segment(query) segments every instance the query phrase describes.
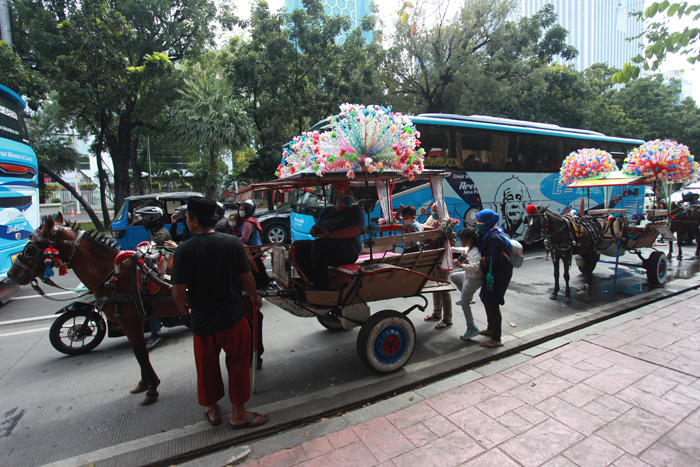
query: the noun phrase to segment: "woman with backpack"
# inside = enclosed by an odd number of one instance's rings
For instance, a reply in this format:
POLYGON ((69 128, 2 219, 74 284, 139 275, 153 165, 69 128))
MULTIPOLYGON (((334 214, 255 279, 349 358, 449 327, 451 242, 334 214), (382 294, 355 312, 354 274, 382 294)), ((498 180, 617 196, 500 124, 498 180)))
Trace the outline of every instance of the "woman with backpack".
POLYGON ((512 276, 513 266, 509 258, 507 237, 498 224, 499 216, 491 210, 485 209, 476 214, 476 228, 482 235, 480 248, 481 256, 480 264, 482 269, 483 279, 480 296, 487 315, 487 329, 480 332, 481 335, 491 337, 489 341, 481 342, 481 346, 489 348, 502 347, 501 336, 501 330, 502 318, 500 310, 500 306, 504 304, 504 297, 512 276))

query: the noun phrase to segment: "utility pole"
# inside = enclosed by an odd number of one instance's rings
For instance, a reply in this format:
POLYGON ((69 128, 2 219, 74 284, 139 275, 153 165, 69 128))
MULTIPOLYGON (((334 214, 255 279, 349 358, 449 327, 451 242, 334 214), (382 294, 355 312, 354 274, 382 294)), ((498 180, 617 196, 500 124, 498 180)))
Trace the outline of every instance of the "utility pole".
POLYGON ((0 39, 6 42, 9 46, 11 50, 13 50, 13 46, 11 30, 10 15, 9 9, 8 0, 0 0, 0 39))
POLYGON ((152 192, 152 184, 151 167, 150 146, 150 136, 147 136, 147 154, 148 172, 149 190, 149 194, 153 193, 152 192))

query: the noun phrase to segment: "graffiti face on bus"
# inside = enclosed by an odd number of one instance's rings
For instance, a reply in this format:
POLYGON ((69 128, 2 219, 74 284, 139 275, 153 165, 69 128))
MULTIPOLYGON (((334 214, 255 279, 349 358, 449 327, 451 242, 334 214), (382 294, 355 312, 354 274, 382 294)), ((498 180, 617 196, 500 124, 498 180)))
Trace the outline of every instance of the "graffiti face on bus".
POLYGON ((529 192, 525 184, 515 175, 504 181, 497 189, 494 200, 494 204, 500 212, 501 226, 510 237, 518 237, 522 235, 526 227, 525 219, 526 215, 525 209, 527 205, 531 203, 529 192))

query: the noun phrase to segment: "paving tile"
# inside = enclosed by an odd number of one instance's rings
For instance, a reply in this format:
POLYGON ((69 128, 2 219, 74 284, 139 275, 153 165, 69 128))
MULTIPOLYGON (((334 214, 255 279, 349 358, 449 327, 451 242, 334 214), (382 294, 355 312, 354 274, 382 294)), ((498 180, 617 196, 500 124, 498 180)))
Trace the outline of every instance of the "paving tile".
POLYGON ((589 403, 602 395, 603 392, 584 383, 580 383, 558 394, 561 399, 566 401, 577 407, 581 407, 589 403))
POLYGON ((378 462, 383 462, 394 457, 414 449, 414 445, 395 427, 384 417, 372 420, 354 427, 353 430, 360 440, 369 450, 378 462))
POLYGON ((504 467, 517 467, 520 465, 512 460, 499 449, 495 448, 490 450, 462 465, 470 467, 491 467, 495 466, 504 467))
POLYGON ((423 446, 392 459, 396 467, 448 467, 459 466, 485 451, 476 441, 464 432, 458 430, 423 446))
POLYGON ((680 357, 668 363, 667 366, 679 371, 693 376, 700 379, 700 361, 691 358, 685 357, 680 357))
POLYGON ((700 410, 696 410, 693 414, 686 418, 685 422, 691 424, 696 427, 700 428, 700 410))
POLYGON ((616 394, 616 397, 645 410, 655 415, 662 417, 671 422, 676 423, 680 421, 693 411, 695 407, 690 407, 673 403, 660 397, 640 390, 639 388, 631 386, 616 394))
POLYGON ((594 435, 592 435, 573 446, 564 452, 563 455, 572 461, 577 465, 589 467, 604 467, 609 465, 624 455, 625 451, 606 441, 594 435))
POLYGON ((585 362, 598 367, 603 370, 612 367, 614 364, 608 360, 604 359, 599 356, 592 356, 585 360, 585 362))
POLYGON ((669 368, 659 367, 651 374, 673 381, 677 382, 684 385, 689 385, 698 380, 695 377, 681 373, 675 370, 669 368))
POLYGON ((614 394, 638 381, 646 375, 618 365, 616 365, 606 369, 600 373, 585 380, 585 384, 609 394, 614 394))
POLYGON ((482 411, 488 416, 492 418, 496 418, 525 404, 519 399, 507 394, 503 395, 497 396, 490 398, 475 405, 475 407, 482 411))
POLYGON ((392 460, 389 460, 376 466, 377 467, 395 467, 395 465, 392 460))
POLYGON ((647 463, 628 453, 626 454, 613 463, 612 466, 617 467, 645 467, 649 465, 647 463))
POLYGON ((366 446, 361 443, 353 443, 306 462, 299 463, 299 467, 326 467, 330 466, 337 467, 368 467, 380 464, 377 460, 371 453, 366 446))
POLYGON ((651 373, 657 369, 657 365, 629 356, 619 352, 612 352, 603 355, 599 358, 609 361, 618 367, 633 371, 646 375, 651 373))
POLYGON ((648 333, 639 338, 635 340, 635 342, 657 349, 663 349, 668 346, 673 345, 681 339, 678 335, 675 335, 671 333, 657 331, 652 333, 648 333))
POLYGON ((443 415, 449 415, 464 409, 495 395, 496 393, 482 384, 478 380, 457 388, 430 399, 426 400, 427 404, 438 412, 443 415))
POLYGON ((450 421, 451 421, 483 446, 489 449, 500 444, 515 435, 509 430, 498 422, 480 411, 473 406, 449 416, 450 421))
POLYGON ((414 446, 419 447, 424 445, 438 438, 432 431, 422 424, 418 423, 405 428, 401 430, 403 434, 414 446))
POLYGON ((697 467, 699 462, 697 458, 692 458, 663 443, 656 443, 643 453, 640 457, 642 460, 653 466, 693 467, 697 467))
POLYGON ((553 357, 554 359, 572 365, 583 361, 588 358, 590 354, 586 352, 581 350, 580 348, 574 347, 559 354, 553 357))
POLYGON ((499 447, 509 456, 527 467, 540 465, 558 455, 581 440, 583 436, 565 425, 555 420, 550 419, 505 442, 499 447))
POLYGON ((437 437, 441 437, 458 429, 458 427, 448 420, 448 419, 441 415, 437 415, 433 417, 425 420, 424 420, 423 424, 434 433, 437 437))
POLYGON ((514 413, 521 417, 532 424, 536 425, 541 423, 549 418, 547 415, 533 407, 528 405, 526 405, 514 410, 514 413))
POLYGON ((605 421, 555 396, 544 401, 535 407, 544 413, 583 434, 589 436, 606 423, 605 421))
POLYGON ((319 456, 327 453, 333 450, 334 448, 328 438, 324 436, 301 444, 302 449, 305 455, 308 459, 312 459, 319 456))
POLYGON ((666 400, 676 403, 686 405, 690 407, 697 408, 700 404, 700 385, 697 390, 691 386, 680 385, 662 396, 666 400))
POLYGON ((522 364, 516 367, 520 372, 524 373, 532 378, 536 378, 542 376, 547 372, 529 363, 522 364))
MULTIPOLYGON (((517 369, 514 369, 503 372, 502 375, 514 381, 519 384, 522 384, 533 379, 533 377, 517 369)), ((495 389, 498 393, 502 391, 495 389)))
POLYGON ((534 425, 514 412, 509 412, 497 418, 495 420, 515 434, 519 434, 531 428, 534 425))
POLYGON ((597 357, 608 352, 608 349, 598 345, 586 341, 586 340, 582 340, 573 344, 572 345, 572 350, 576 350, 590 357, 590 356, 597 357))
POLYGON ((400 430, 434 416, 439 414, 435 410, 423 401, 414 405, 394 413, 386 416, 386 417, 394 426, 400 430))
POLYGON ((645 360, 652 363, 659 365, 664 365, 678 357, 676 355, 661 349, 653 349, 641 356, 645 360))
POLYGON ((635 407, 631 409, 603 427, 595 434, 604 439, 634 455, 638 455, 662 437, 673 427, 672 423, 660 417, 643 410, 635 407))
POLYGON ((621 353, 632 357, 637 358, 655 349, 654 347, 648 346, 643 344, 638 341, 633 341, 617 348, 616 351, 621 353))
MULTIPOLYGON (((591 376, 596 374, 603 370, 600 366, 594 365, 586 361, 575 363, 574 367, 589 374, 591 376)), ((677 358, 675 355, 673 358, 677 358)))
MULTIPOLYGON (((496 393, 501 393, 507 391, 512 388, 522 383, 522 381, 519 382, 513 379, 506 376, 502 373, 498 373, 484 378, 478 381, 482 384, 496 393)), ((530 377, 526 375, 528 379, 530 377)))
POLYGON ((573 384, 567 381, 553 375, 546 374, 531 380, 533 381, 521 385, 507 392, 526 403, 531 405, 535 405, 542 401, 571 387, 573 384))
POLYGON ((700 439, 700 428, 697 427, 689 423, 684 422, 675 427, 666 435, 661 440, 662 443, 677 451, 681 452, 691 458, 697 460, 698 464, 700 464, 700 443, 698 442, 700 439))
POLYGON ((554 359, 549 360, 541 363, 538 367, 560 378, 573 383, 578 383, 590 377, 591 375, 583 371, 577 369, 571 365, 554 359))
POLYGON ((686 348, 697 351, 700 351, 700 333, 695 333, 682 339, 678 343, 679 345, 686 348))
POLYGON ((345 446, 355 442, 359 442, 359 439, 351 427, 326 435, 333 446, 337 449, 345 446))
POLYGON ((675 381, 660 377, 654 373, 652 373, 633 384, 633 387, 637 388, 643 391, 660 397, 680 384, 675 381))
POLYGON ((545 463, 540 466, 542 467, 578 467, 578 465, 573 462, 562 455, 560 455, 553 458, 545 463))
POLYGON ((289 467, 303 462, 307 460, 301 446, 296 446, 289 449, 284 449, 258 459, 258 467, 289 467))
POLYGON ((592 402, 582 407, 582 409, 591 414, 606 422, 610 422, 619 416, 620 414, 612 410, 608 407, 599 403, 598 401, 592 401, 592 402))

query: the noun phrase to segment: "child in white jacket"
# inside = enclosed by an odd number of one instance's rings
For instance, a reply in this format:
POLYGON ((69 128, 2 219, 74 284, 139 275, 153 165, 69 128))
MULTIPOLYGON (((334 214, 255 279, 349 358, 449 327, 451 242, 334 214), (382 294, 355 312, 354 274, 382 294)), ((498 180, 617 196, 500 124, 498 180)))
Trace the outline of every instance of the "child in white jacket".
POLYGON ((461 292, 461 297, 460 301, 464 315, 466 319, 467 327, 465 334, 461 335, 460 339, 466 341, 479 334, 479 329, 475 326, 471 309, 471 302, 473 297, 482 285, 482 274, 480 264, 481 256, 477 244, 477 231, 472 227, 465 227, 459 233, 459 237, 462 245, 465 249, 464 253, 457 259, 453 260, 455 271, 450 276, 450 278, 461 292))

